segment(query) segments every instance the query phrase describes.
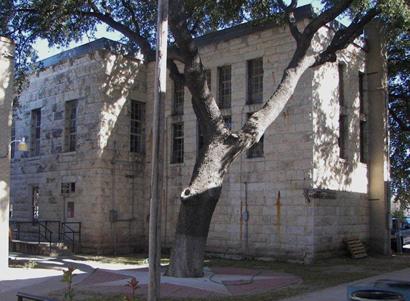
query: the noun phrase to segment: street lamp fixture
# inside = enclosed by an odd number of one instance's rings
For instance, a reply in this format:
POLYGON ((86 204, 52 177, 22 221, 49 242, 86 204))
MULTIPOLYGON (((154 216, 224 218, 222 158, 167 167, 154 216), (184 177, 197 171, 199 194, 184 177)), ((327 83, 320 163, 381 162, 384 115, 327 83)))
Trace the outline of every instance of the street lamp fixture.
POLYGON ((6 158, 10 154, 11 146, 14 143, 18 143, 17 148, 20 152, 27 152, 28 150, 28 145, 25 140, 25 137, 23 137, 20 139, 11 141, 8 146, 8 152, 4 155, 0 156, 0 158, 6 158))

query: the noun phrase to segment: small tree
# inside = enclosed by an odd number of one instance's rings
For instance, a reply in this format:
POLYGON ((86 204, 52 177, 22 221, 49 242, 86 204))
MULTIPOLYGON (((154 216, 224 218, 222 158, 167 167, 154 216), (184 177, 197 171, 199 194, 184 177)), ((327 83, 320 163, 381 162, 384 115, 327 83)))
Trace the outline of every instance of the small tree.
MULTIPOLYGON (((169 7, 169 25, 174 44, 169 53, 168 67, 171 72, 171 77, 184 83, 192 95, 191 102, 203 134, 204 144, 197 157, 190 183, 181 193, 181 205, 176 229, 175 242, 168 275, 182 277, 201 277, 206 242, 211 218, 220 196, 224 177, 233 162, 260 139, 266 130, 275 120, 293 94, 299 80, 306 70, 336 60, 337 52, 343 49, 362 33, 365 26, 375 18, 384 18, 384 24, 392 22, 408 28, 408 8, 404 0, 324 0, 325 8, 321 13, 311 18, 303 30, 298 29, 294 16, 299 1, 293 0, 286 3, 282 0, 216 0, 172 0, 169 7), (194 38, 202 34, 249 20, 274 18, 279 22, 285 22, 296 43, 296 48, 276 90, 266 99, 263 107, 251 115, 239 131, 232 131, 225 124, 218 106, 206 80, 205 69, 194 38), (323 51, 314 54, 309 51, 313 38, 320 28, 342 15, 349 16, 351 21, 349 25, 338 29, 323 51), (183 72, 178 71, 177 62, 183 66, 183 72)), ((153 48, 156 19, 156 1, 102 0, 20 0, 11 5, 6 5, 3 15, 3 34, 11 35, 17 42, 18 54, 31 53, 29 45, 38 37, 48 39, 50 45, 65 45, 72 40, 78 40, 85 32, 95 32, 97 22, 104 23, 112 29, 122 33, 130 47, 139 48, 148 60, 154 56, 153 48)))

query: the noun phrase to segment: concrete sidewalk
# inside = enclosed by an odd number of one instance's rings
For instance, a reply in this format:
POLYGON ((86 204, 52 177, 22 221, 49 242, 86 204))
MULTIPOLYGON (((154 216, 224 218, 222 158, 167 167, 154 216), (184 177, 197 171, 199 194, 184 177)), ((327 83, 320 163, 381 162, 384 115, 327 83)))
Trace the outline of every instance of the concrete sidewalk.
MULTIPOLYGON (((28 257, 27 259, 38 262, 39 266, 44 268, 38 269, 10 268, 6 271, 0 271, 0 301, 15 301, 17 292, 23 292, 43 296, 62 296, 65 284, 61 282, 63 270, 70 266, 76 267, 73 287, 76 294, 76 299, 80 300, 81 292, 90 292, 104 295, 108 294, 125 295, 131 291, 126 285, 134 276, 139 282, 139 288, 136 293, 141 296, 147 296, 148 270, 146 265, 133 265, 104 263, 96 261, 81 260, 75 260, 67 258, 28 257)), ((161 277, 161 297, 171 297, 175 298, 198 297, 206 298, 219 297, 231 297, 256 294, 274 290, 301 283, 302 279, 291 274, 279 273, 267 270, 247 268, 217 267, 205 268, 205 276, 201 278, 185 278, 161 277)), ((368 283, 380 279, 388 279, 410 281, 410 268, 392 272, 353 282, 282 300, 285 301, 347 301, 346 290, 348 285, 355 283, 368 283)), ((20 255, 16 255, 19 260, 25 259, 20 255)))
MULTIPOLYGON (((84 292, 106 295, 110 294, 117 295, 125 295, 130 293, 130 288, 125 285, 134 277, 140 283, 136 294, 144 297, 147 295, 149 278, 147 265, 139 265, 109 264, 96 261, 83 261, 60 258, 30 257, 30 260, 36 261, 40 267, 46 266, 51 269, 36 269, 10 268, 6 271, 2 271, 0 278, 0 301, 15 301, 17 292, 22 292, 42 296, 62 296, 65 284, 61 282, 63 270, 70 266, 76 267, 73 287, 77 299, 84 292)), ((204 298, 221 297, 229 297, 262 293, 301 283, 302 279, 291 274, 274 272, 268 270, 225 267, 206 268, 204 278, 178 278, 161 276, 161 297, 182 298, 200 297, 204 298)), ((24 259, 19 255, 17 259, 24 259)))
POLYGON ((290 298, 283 299, 280 301, 348 301, 347 294, 347 288, 349 285, 363 283, 370 283, 382 279, 386 279, 406 281, 410 281, 410 268, 407 269, 379 275, 357 281, 352 282, 343 284, 314 292, 297 296, 290 298))

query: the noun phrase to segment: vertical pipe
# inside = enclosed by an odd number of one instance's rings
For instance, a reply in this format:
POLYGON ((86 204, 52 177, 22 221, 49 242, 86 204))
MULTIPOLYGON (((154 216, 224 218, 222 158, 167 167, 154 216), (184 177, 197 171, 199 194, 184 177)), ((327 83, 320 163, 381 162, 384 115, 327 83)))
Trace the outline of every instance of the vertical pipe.
POLYGON ((249 183, 245 182, 245 208, 244 215, 245 227, 244 231, 245 241, 245 256, 248 256, 249 252, 249 237, 248 222, 249 218, 248 203, 248 184, 249 183))
POLYGON ((164 132, 161 128, 161 111, 164 112, 163 104, 164 104, 166 92, 166 76, 168 23, 168 0, 158 0, 157 44, 156 53, 155 77, 154 90, 154 109, 153 128, 152 151, 151 195, 149 229, 149 278, 148 301, 154 301, 159 300, 160 292, 160 263, 161 247, 160 214, 161 176, 161 172, 159 168, 159 164, 162 158, 160 149, 161 139, 161 132, 164 132))

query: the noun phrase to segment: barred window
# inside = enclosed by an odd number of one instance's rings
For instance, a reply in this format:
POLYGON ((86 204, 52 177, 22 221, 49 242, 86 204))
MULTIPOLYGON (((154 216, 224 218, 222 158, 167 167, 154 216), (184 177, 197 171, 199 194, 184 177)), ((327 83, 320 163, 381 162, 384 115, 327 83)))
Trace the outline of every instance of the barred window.
POLYGON ((172 152, 171 163, 183 163, 184 159, 184 125, 181 121, 180 123, 175 123, 173 124, 172 133, 172 152))
POLYGON ((256 59, 250 60, 247 62, 248 76, 248 92, 247 103, 250 104, 261 103, 263 100, 263 58, 258 58, 256 59))
POLYGON ((65 103, 65 143, 64 148, 65 146, 65 151, 68 152, 76 151, 77 141, 77 114, 78 102, 75 100, 71 101, 69 101, 65 103))
MULTIPOLYGON (((264 134, 259 141, 260 142, 255 143, 247 152, 247 158, 254 158, 263 157, 264 155, 264 134)), ((253 113, 248 113, 247 115, 248 119, 253 113)))
POLYGON ((31 115, 31 137, 30 150, 31 156, 39 156, 40 154, 40 150, 41 130, 41 109, 35 109, 37 110, 32 110, 31 115))
POLYGON ((231 107, 231 67, 232 66, 228 65, 227 66, 223 66, 218 68, 219 96, 219 107, 222 109, 231 107))
POLYGON ((74 193, 76 189, 76 183, 74 182, 68 182, 66 183, 61 183, 61 193, 63 194, 67 194, 74 193))
POLYGON ((367 154, 366 150, 367 138, 367 117, 365 109, 364 98, 364 73, 360 72, 359 73, 359 94, 360 106, 359 110, 360 116, 360 138, 359 136, 360 142, 360 162, 365 163, 367 162, 367 154))
POLYGON ((227 128, 232 129, 232 119, 230 115, 226 115, 228 116, 223 116, 224 122, 226 127, 229 127, 227 128))
POLYGON ((184 86, 182 82, 177 80, 174 81, 173 109, 173 114, 176 115, 183 115, 184 113, 184 86))
POLYGON ((145 119, 145 103, 134 100, 131 100, 131 104, 130 131, 130 152, 134 153, 143 154, 145 149, 145 129, 144 125, 145 119))
POLYGON ((201 129, 199 122, 198 120, 197 125, 197 141, 198 153, 199 151, 204 145, 204 137, 202 132, 201 129))
POLYGON ((339 150, 339 157, 345 159, 346 159, 347 155, 347 150, 348 130, 348 116, 346 112, 345 104, 344 85, 344 78, 345 68, 344 64, 338 64, 339 89, 339 136, 338 140, 339 150))

